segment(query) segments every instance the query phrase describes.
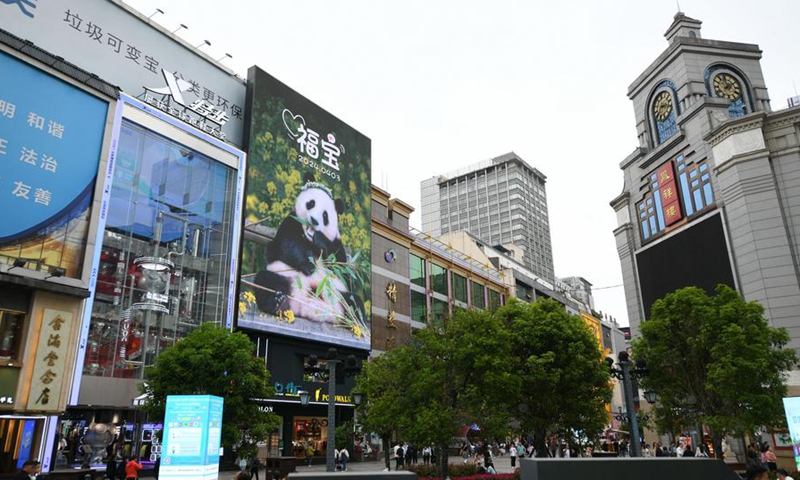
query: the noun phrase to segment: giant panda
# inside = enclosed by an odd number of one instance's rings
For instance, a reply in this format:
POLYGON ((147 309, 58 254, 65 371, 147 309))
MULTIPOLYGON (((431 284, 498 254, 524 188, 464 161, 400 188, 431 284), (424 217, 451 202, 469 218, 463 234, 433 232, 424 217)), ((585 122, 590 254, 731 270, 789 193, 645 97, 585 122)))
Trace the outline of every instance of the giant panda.
POLYGON ((274 239, 267 247, 267 268, 256 275, 254 282, 257 287, 254 292, 259 309, 266 313, 276 316, 290 309, 296 316, 315 321, 333 323, 338 316, 347 314, 346 307, 333 295, 327 295, 324 289, 320 296, 316 295, 316 289, 327 276, 331 286, 340 293, 351 310, 363 320, 365 316, 363 301, 357 296, 351 293, 343 281, 320 267, 320 261, 333 255, 338 263, 345 263, 348 257, 340 236, 338 218, 345 208, 341 199, 334 199, 328 187, 315 181, 312 176, 306 176, 306 181, 295 201, 294 209, 281 223, 274 239))

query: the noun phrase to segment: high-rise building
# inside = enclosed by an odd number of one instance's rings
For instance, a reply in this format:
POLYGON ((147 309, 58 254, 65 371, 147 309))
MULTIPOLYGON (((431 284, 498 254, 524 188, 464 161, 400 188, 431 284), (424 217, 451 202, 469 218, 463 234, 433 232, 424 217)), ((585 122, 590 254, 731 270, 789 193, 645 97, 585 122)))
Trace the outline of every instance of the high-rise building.
POLYGON ((424 180, 421 185, 422 227, 424 233, 435 236, 458 231, 467 231, 493 246, 512 244, 522 249, 521 262, 534 273, 549 281, 554 280, 554 272, 545 186, 546 178, 541 172, 529 165, 517 155, 512 152, 465 168, 424 180))
POLYGON ((798 250, 800 244, 800 139, 797 134, 800 106, 772 112, 760 62, 762 52, 757 45, 704 39, 700 34, 700 22, 679 12, 665 35, 669 45, 629 87, 628 94, 634 105, 639 146, 620 165, 624 173, 624 191, 610 203, 617 213, 618 227, 614 231, 621 263, 630 324, 633 335, 648 316, 655 300, 680 288, 694 285, 711 292, 720 283, 736 288, 747 301, 759 301, 772 325, 787 328, 791 338, 790 347, 800 350, 800 292, 798 250))

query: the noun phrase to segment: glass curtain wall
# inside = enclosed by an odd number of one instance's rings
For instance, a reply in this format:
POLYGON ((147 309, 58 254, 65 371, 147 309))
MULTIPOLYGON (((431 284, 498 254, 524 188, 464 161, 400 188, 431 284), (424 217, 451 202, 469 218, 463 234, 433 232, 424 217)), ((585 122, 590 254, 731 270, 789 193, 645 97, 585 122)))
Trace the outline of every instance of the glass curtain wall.
POLYGON ((232 247, 236 170, 130 121, 124 120, 121 129, 106 229, 104 235, 84 370, 87 375, 122 378, 142 378, 144 367, 151 364, 160 350, 173 344, 203 322, 224 323, 232 247))

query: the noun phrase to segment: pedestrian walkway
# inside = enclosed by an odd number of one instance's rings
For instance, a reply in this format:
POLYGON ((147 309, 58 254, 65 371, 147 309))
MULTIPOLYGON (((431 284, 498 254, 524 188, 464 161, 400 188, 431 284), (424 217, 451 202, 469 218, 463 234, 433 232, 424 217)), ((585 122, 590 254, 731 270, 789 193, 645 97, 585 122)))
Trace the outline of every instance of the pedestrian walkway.
MULTIPOLYGON (((381 472, 385 467, 383 459, 377 461, 355 462, 352 461, 348 463, 348 472, 381 472)), ((495 467, 498 473, 513 473, 510 463, 510 456, 496 456, 494 460, 495 467)), ((326 472, 326 464, 316 464, 311 466, 297 465, 297 472, 326 472)), ((221 472, 218 476, 218 480, 230 480, 238 473, 234 471, 221 472)), ((463 463, 463 459, 459 456, 452 456, 448 459, 450 464, 458 464, 463 463)), ((265 472, 262 468, 259 475, 259 480, 264 480, 265 476, 265 472)), ((142 479, 153 480, 153 476, 143 476, 142 479)), ((394 471, 394 460, 391 463, 391 470, 394 471)))

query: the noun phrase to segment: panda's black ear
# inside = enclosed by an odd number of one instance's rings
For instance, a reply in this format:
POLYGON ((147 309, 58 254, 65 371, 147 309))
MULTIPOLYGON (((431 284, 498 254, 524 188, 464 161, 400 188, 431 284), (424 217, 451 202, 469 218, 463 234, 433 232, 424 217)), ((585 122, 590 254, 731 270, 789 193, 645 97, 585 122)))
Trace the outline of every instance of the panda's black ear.
POLYGON ((340 199, 335 199, 334 201, 337 214, 342 215, 344 211, 344 202, 340 199))
POLYGON ((304 185, 305 183, 314 182, 315 180, 315 178, 313 172, 306 172, 306 174, 304 176, 304 185))

